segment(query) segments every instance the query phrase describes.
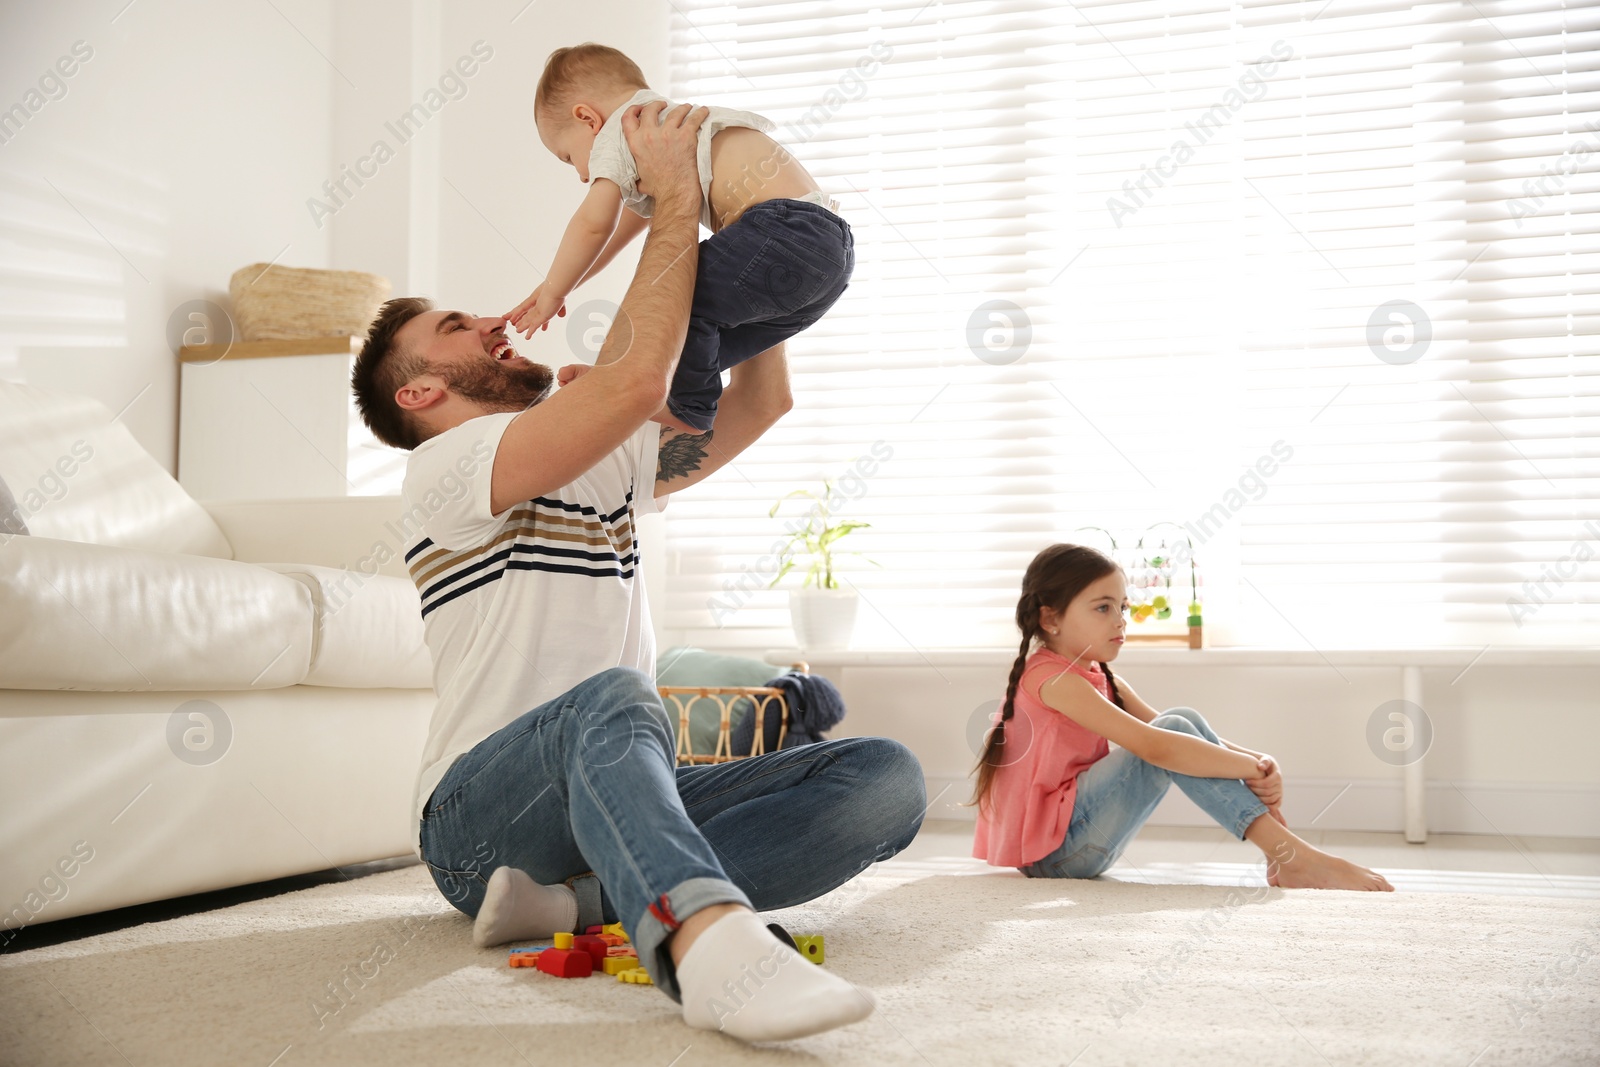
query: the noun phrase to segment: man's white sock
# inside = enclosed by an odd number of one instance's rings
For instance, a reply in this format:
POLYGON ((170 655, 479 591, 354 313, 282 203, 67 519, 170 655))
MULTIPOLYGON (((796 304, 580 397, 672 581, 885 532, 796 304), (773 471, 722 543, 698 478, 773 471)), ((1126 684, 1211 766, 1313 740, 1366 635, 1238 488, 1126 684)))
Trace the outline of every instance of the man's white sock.
POLYGON ((503 866, 496 869, 490 877, 483 902, 474 922, 473 939, 476 946, 487 947, 519 940, 548 938, 557 932, 574 932, 578 915, 577 901, 574 891, 565 884, 541 885, 520 869, 503 866))
POLYGON ((741 910, 724 915, 700 933, 676 969, 686 1024, 694 1028, 716 1030, 749 1042, 783 1040, 817 1033, 864 1019, 875 1008, 872 994, 811 963, 772 934, 754 912, 741 910))

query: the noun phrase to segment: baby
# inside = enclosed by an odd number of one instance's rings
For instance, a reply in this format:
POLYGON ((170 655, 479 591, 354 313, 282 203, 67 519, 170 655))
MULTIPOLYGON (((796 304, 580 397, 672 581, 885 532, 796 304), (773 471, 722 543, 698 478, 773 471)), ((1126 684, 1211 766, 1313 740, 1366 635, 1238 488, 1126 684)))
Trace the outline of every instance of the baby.
MULTIPOLYGON (((759 114, 712 106, 699 131, 698 166, 702 197, 700 221, 713 235, 700 243, 698 270, 686 339, 664 409, 653 420, 696 435, 711 429, 722 388, 721 372, 798 334, 819 320, 846 289, 854 268, 853 231, 804 167, 766 134, 775 125, 759 114)), ((619 124, 627 107, 666 99, 649 89, 638 66, 614 48, 590 43, 556 50, 549 58, 535 92, 535 119, 541 143, 591 187, 569 224, 545 280, 506 317, 527 338, 561 310, 571 290, 601 270, 649 225, 654 200, 637 190, 638 172, 619 124)))

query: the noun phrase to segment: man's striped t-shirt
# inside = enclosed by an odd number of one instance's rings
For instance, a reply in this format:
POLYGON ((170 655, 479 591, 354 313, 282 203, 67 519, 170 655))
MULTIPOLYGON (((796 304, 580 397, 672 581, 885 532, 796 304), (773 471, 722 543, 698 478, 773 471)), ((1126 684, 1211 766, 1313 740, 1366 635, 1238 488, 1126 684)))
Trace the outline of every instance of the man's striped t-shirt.
POLYGON ((403 486, 405 564, 419 592, 437 699, 418 775, 414 814, 417 826, 427 799, 453 760, 516 718, 609 667, 626 666, 653 674, 654 641, 639 564, 636 517, 655 510, 653 492, 659 428, 651 422, 568 486, 490 514, 492 464, 502 436, 518 412, 477 417, 431 439, 411 453, 403 486))

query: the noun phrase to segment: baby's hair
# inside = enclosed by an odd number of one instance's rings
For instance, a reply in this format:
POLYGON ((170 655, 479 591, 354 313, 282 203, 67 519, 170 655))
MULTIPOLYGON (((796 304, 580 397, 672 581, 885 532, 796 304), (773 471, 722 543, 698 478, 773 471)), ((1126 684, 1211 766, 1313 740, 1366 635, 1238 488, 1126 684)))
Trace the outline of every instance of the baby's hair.
POLYGON ((581 92, 596 90, 607 93, 628 89, 636 90, 649 88, 640 68, 622 52, 610 47, 590 42, 555 50, 548 58, 535 92, 535 113, 537 118, 559 117, 576 99, 581 92))
MULTIPOLYGON (((1016 608, 1016 622, 1021 632, 1020 649, 1011 671, 1000 718, 987 736, 976 770, 977 778, 972 804, 982 805, 988 797, 997 768, 1005 763, 1006 724, 1014 715, 1016 694, 1035 640, 1041 639, 1040 608, 1048 606, 1061 613, 1090 584, 1119 570, 1117 563, 1091 547, 1069 544, 1054 544, 1040 551, 1030 563, 1024 574, 1021 595, 1016 608)), ((1125 707, 1109 664, 1101 662, 1112 700, 1119 708, 1125 707)))

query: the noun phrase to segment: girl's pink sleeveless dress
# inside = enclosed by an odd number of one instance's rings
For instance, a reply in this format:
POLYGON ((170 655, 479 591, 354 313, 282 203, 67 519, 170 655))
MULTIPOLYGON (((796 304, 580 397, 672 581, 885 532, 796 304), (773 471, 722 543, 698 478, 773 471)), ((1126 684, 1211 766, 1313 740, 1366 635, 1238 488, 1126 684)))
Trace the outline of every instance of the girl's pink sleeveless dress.
POLYGON ((972 854, 996 866, 1022 867, 1049 854, 1063 843, 1072 818, 1078 774, 1109 753, 1109 742, 1041 702, 1038 692, 1041 685, 1068 670, 1086 678, 1109 700, 1108 679, 1096 663, 1074 665, 1050 649, 1040 649, 1029 656, 1015 699, 1013 718, 1007 722, 1004 763, 997 768, 989 795, 980 806, 972 854))

